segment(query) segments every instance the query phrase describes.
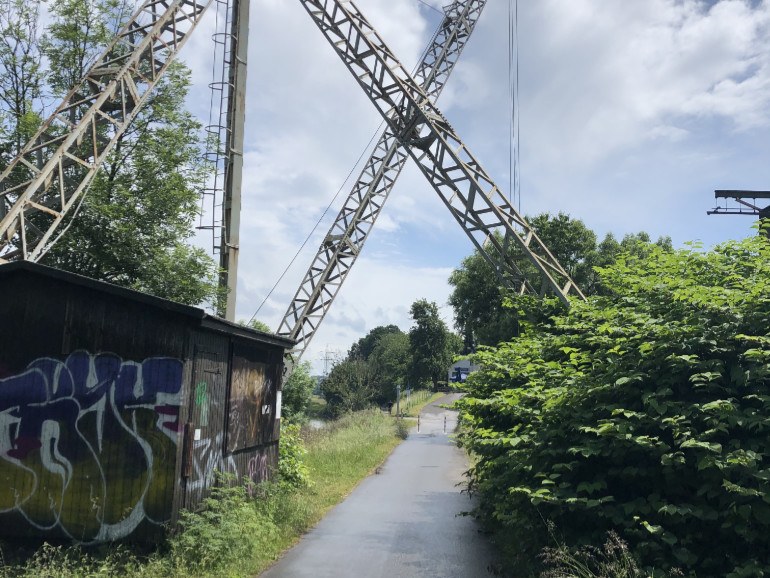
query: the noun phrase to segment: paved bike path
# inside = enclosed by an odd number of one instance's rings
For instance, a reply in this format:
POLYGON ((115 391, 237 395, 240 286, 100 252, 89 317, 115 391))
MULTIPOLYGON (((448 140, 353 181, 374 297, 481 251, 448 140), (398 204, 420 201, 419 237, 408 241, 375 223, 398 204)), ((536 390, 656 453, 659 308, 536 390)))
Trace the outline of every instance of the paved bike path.
POLYGON ((463 472, 469 467, 465 454, 453 444, 449 436, 456 424, 456 412, 438 407, 457 399, 457 394, 450 394, 427 406, 422 412, 420 434, 413 428, 407 440, 397 447, 377 473, 364 480, 345 501, 338 505, 294 547, 259 577, 264 578, 288 577, 337 578, 485 577, 491 575, 487 569, 496 562, 494 552, 471 517, 459 515, 471 509, 472 503, 457 484, 463 480, 463 472), (447 433, 443 433, 445 416, 447 433))

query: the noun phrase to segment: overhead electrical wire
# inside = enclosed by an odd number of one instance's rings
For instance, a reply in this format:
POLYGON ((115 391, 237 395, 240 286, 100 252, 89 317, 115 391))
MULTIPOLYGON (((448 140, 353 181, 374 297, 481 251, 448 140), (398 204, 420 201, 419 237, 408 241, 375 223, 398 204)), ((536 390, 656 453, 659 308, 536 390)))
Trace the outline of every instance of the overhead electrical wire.
POLYGON ((417 0, 419 3, 436 12, 443 15, 443 13, 439 10, 430 4, 426 2, 423 0, 417 0))
POLYGON ((518 18, 518 0, 509 0, 508 35, 508 61, 509 95, 510 116, 509 121, 510 130, 509 147, 509 180, 510 186, 509 201, 521 211, 521 184, 520 151, 520 115, 519 82, 518 18))
POLYGON ((383 125, 385 125, 383 120, 373 135, 344 181, 327 206, 289 263, 255 312, 249 320, 248 324, 255 319, 259 312, 288 272, 313 235, 344 188, 375 139, 379 135, 383 125))
MULTIPOLYGON (((355 171, 364 156, 369 150, 372 144, 382 131, 385 121, 383 120, 380 124, 363 150, 356 163, 349 173, 344 181, 327 206, 318 220, 291 260, 249 320, 249 324, 254 320, 268 300, 290 269, 313 235, 329 211, 355 171)), ((433 42, 430 42, 421 55, 417 64, 412 72, 412 77, 416 73, 419 67, 419 62, 423 61, 433 42)), ((440 22, 433 35, 432 39, 436 39, 441 27, 440 22)), ((418 1, 437 11, 439 11, 421 0, 418 1)))

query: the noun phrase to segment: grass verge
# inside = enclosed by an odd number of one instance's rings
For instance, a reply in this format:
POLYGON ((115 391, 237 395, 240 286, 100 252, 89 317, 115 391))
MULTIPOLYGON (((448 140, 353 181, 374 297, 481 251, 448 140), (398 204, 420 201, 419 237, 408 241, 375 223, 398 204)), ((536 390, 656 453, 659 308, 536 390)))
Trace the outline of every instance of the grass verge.
POLYGON ((0 563, 0 577, 34 577, 81 578, 119 575, 123 578, 254 576, 271 564, 283 550, 297 542, 305 532, 316 524, 330 508, 337 504, 383 461, 401 440, 396 434, 396 422, 377 409, 347 415, 321 429, 304 428, 303 436, 308 452, 304 457, 313 485, 296 488, 285 482, 263 484, 256 488, 257 499, 250 499, 244 486, 223 487, 212 495, 204 512, 185 516, 185 531, 173 537, 156 552, 148 556, 137 556, 126 545, 110 545, 87 551, 74 547, 56 547, 44 545, 27 561, 10 566, 0 563))

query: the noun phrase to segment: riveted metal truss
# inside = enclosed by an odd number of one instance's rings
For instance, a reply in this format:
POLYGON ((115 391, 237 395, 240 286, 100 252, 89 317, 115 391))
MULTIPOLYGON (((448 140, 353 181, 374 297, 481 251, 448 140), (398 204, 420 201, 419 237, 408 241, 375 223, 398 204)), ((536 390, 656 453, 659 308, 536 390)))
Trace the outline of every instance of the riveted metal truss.
POLYGON ((81 199, 107 155, 141 108, 171 62, 210 4, 211 0, 196 1, 186 0, 148 0, 138 10, 105 51, 90 68, 81 83, 70 92, 52 115, 0 176, 0 263, 13 260, 37 260, 44 254, 54 232, 81 199))
POLYGON ((581 291, 527 222, 510 203, 465 145, 416 79, 409 74, 353 2, 334 0, 299 0, 386 121, 391 132, 417 164, 449 210, 480 252, 495 269, 504 284, 521 292, 541 293, 551 290, 566 304, 570 295, 585 299, 581 291))
MULTIPOLYGON (((361 250, 409 156, 390 127, 386 128, 337 217, 321 244, 280 325, 278 333, 297 340, 297 344, 293 352, 294 362, 300 358, 324 317, 361 250)), ((437 99, 473 31, 487 0, 466 0, 454 2, 445 8, 443 20, 427 49, 415 75, 415 80, 428 98, 437 99)))

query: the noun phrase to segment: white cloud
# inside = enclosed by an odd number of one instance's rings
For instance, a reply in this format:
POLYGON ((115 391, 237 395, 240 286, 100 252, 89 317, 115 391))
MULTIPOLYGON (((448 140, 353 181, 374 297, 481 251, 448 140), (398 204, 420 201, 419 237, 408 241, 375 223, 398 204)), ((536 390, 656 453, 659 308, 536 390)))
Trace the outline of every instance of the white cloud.
MULTIPOLYGON (((674 237, 675 244, 698 237, 709 243, 751 234, 748 220, 706 217, 715 188, 770 188, 770 138, 770 2, 670 0, 543 0, 519 5, 519 38, 522 196, 524 213, 564 211, 583 219, 601 235, 610 230, 617 235, 640 230, 674 237)), ((381 119, 299 3, 282 0, 255 0, 252 5, 238 317, 250 317, 270 290, 346 178, 381 119)), ((395 323, 407 330, 409 304, 422 297, 446 303, 448 273, 472 247, 410 160, 364 250, 307 354, 316 364, 326 346, 345 352, 353 341, 377 325, 395 323)), ((508 188, 509 104, 508 91, 507 2, 489 2, 439 104, 464 141, 504 191, 508 188)), ((416 0, 359 0, 357 4, 408 69, 412 68, 439 18, 416 0)), ((259 315, 275 329, 322 238, 351 188, 349 182, 259 315)), ((208 40, 211 23, 195 33, 183 51, 198 87, 191 101, 196 111, 205 111, 211 62, 208 40)))

